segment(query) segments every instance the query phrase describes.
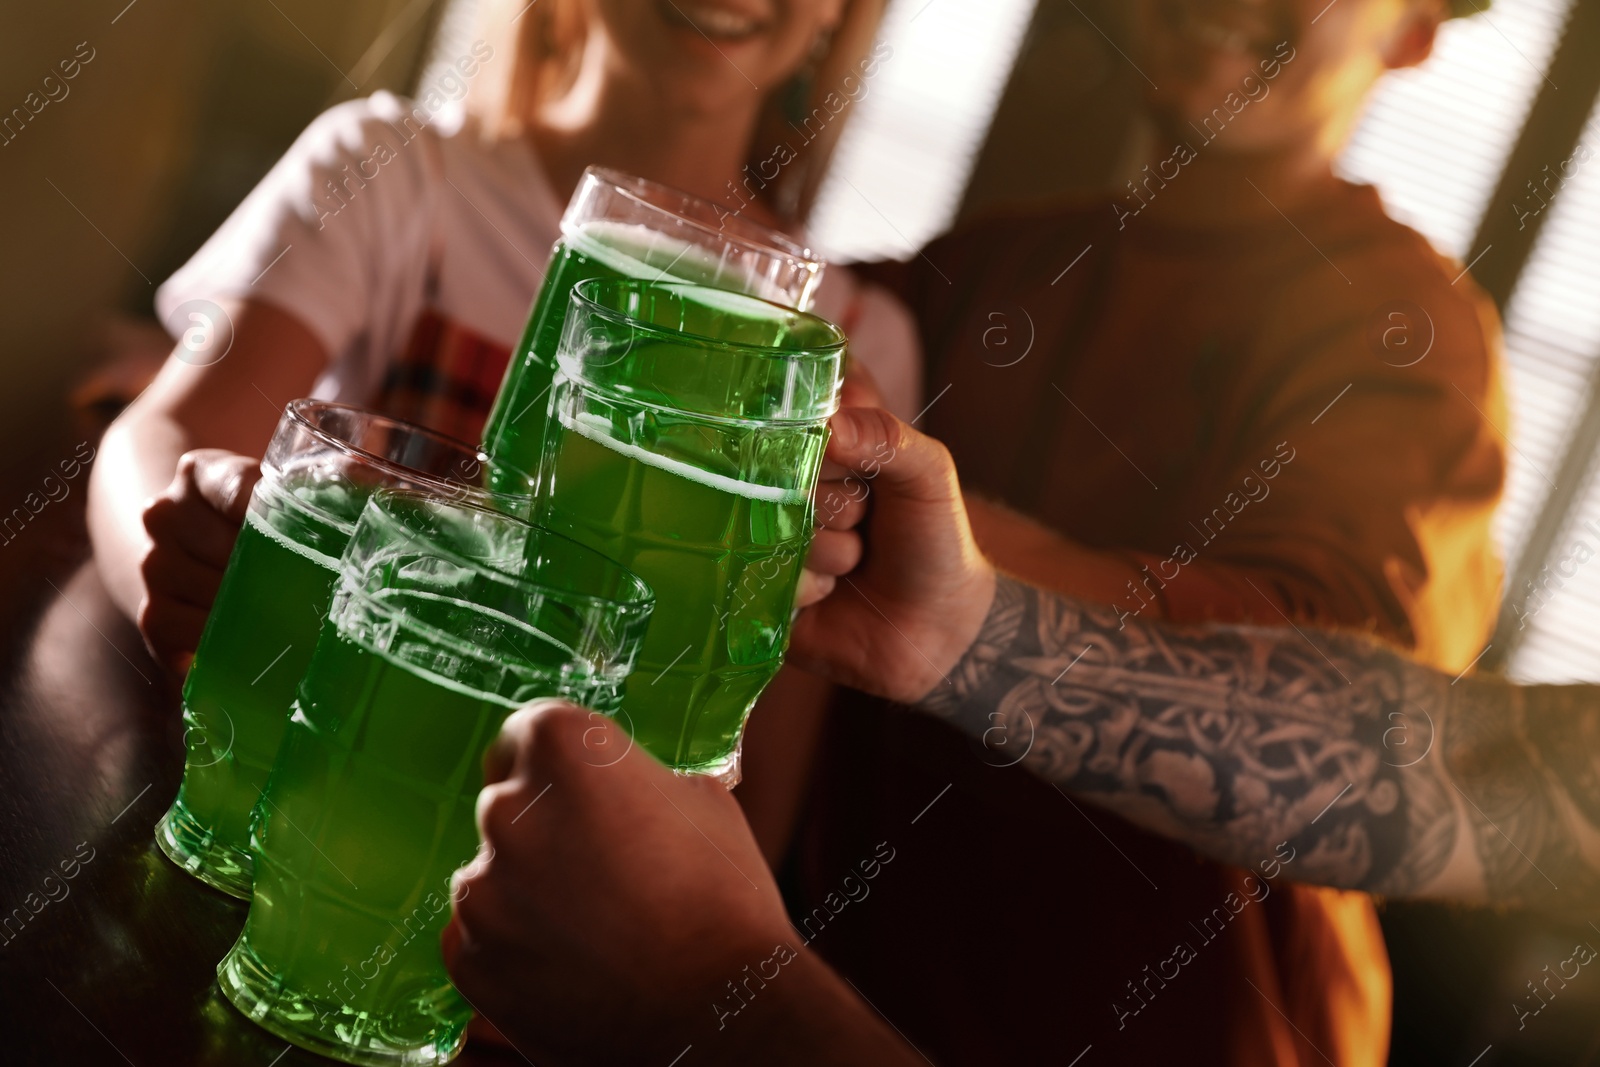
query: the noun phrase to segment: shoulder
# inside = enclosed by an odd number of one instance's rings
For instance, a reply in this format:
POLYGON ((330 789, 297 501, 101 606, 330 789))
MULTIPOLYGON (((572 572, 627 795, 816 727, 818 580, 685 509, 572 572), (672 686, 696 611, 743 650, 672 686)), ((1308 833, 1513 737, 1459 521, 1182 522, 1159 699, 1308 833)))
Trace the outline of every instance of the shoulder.
POLYGON ((489 136, 456 97, 412 99, 381 91, 369 97, 339 104, 314 120, 276 168, 275 180, 312 202, 319 219, 356 207, 356 213, 389 220, 405 229, 435 215, 441 206, 451 212, 459 194, 502 226, 513 225, 530 212, 541 225, 559 218, 561 210, 525 139, 489 136))
POLYGON ((341 103, 316 117, 206 243, 162 287, 156 299, 163 312, 185 299, 229 296, 264 300, 295 311, 313 330, 331 354, 346 353, 354 339, 395 306, 396 295, 419 269, 432 224, 438 166, 429 145, 439 137, 411 102, 386 92, 341 103))
POLYGON ((1421 233, 1387 213, 1374 187, 1341 182, 1341 194, 1322 210, 1307 228, 1308 237, 1322 249, 1306 248, 1308 257, 1320 257, 1323 250, 1338 268, 1346 287, 1361 296, 1390 291, 1412 296, 1426 296, 1457 312, 1471 310, 1483 296, 1458 263, 1437 251, 1421 233))
POLYGON ((1422 233, 1391 216, 1384 208, 1377 190, 1370 186, 1344 183, 1344 198, 1337 213, 1337 224, 1326 229, 1335 248, 1351 258, 1358 269, 1373 267, 1373 277, 1349 277, 1349 281, 1357 290, 1402 286, 1421 294, 1429 295, 1461 310, 1468 309, 1483 295, 1455 260, 1439 252, 1422 233))
POLYGON ((437 150, 419 145, 438 136, 420 122, 407 100, 382 91, 369 97, 344 102, 320 114, 307 126, 251 196, 260 203, 285 203, 298 215, 320 220, 354 206, 361 215, 387 204, 412 205, 426 196, 438 173, 437 150))
POLYGON ((319 158, 342 156, 369 156, 379 144, 394 147, 419 138, 437 138, 429 114, 420 106, 407 99, 381 90, 371 96, 345 101, 321 113, 298 138, 291 152, 319 158))
POLYGON ((1415 380, 1435 380, 1479 396, 1494 386, 1500 349, 1500 320, 1494 305, 1459 263, 1437 251, 1421 233, 1385 214, 1375 189, 1351 185, 1336 215, 1327 215, 1308 231, 1308 246, 1300 268, 1284 273, 1282 293, 1267 313, 1264 325, 1275 333, 1360 338, 1360 358, 1369 358, 1381 367, 1404 370, 1415 380))

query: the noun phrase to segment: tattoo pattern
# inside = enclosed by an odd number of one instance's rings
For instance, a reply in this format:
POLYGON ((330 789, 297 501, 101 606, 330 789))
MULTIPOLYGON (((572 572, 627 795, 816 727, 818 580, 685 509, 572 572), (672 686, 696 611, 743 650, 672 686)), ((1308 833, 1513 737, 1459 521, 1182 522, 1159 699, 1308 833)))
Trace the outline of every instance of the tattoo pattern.
POLYGON ((1542 761, 1555 775, 1590 825, 1600 826, 1600 712, 1596 711, 1594 689, 1588 686, 1535 686, 1525 690, 1526 728, 1534 752, 1543 754, 1542 761))
POLYGON ((1597 877, 1555 796, 1567 796, 1591 836, 1600 822, 1600 689, 1521 690, 1496 680, 1450 679, 1362 637, 1251 627, 1180 627, 1134 620, 1000 576, 986 623, 949 678, 920 703, 987 744, 1018 737, 1033 741, 1021 763, 1034 774, 1225 862, 1246 863, 1287 839, 1297 850, 1296 874, 1310 881, 1394 895, 1438 891, 1447 868, 1460 866, 1460 837, 1468 836, 1479 870, 1451 870, 1446 889, 1506 903, 1565 894, 1558 882, 1591 894, 1597 877))
POLYGON ((1599 718, 1594 687, 1536 686, 1514 692, 1513 716, 1494 703, 1497 693, 1479 685, 1463 693, 1452 730, 1446 735, 1446 759, 1467 802, 1490 899, 1520 901, 1552 896, 1576 896, 1593 902, 1600 894, 1600 874, 1584 860, 1582 840, 1594 836, 1596 800, 1593 772, 1600 753, 1595 747, 1599 718), (1529 721, 1538 723, 1538 731, 1530 730, 1529 721))

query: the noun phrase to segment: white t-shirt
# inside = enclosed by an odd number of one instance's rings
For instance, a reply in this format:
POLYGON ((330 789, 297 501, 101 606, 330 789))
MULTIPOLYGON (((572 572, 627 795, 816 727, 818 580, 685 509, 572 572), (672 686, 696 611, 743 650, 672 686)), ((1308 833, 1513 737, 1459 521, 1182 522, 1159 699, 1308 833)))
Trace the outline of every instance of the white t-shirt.
MULTIPOLYGON (((212 237, 156 293, 157 310, 164 322, 181 303, 193 299, 251 298, 271 303, 299 318, 323 344, 331 360, 311 392, 316 397, 370 405, 426 306, 500 347, 514 348, 538 291, 563 210, 526 138, 488 140, 458 107, 432 114, 395 95, 382 92, 338 105, 317 118, 212 237)), ((852 354, 873 372, 892 410, 909 418, 918 400, 920 351, 911 317, 893 296, 838 267, 827 269, 815 309, 850 333, 852 354)))

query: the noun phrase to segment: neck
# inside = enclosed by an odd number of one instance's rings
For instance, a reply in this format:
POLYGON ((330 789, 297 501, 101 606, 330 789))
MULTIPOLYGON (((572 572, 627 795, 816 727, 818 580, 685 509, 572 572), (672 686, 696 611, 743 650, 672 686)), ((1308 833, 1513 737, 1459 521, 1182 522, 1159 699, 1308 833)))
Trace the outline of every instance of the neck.
MULTIPOLYGON (((569 92, 536 108, 526 127, 557 197, 568 198, 586 166, 599 164, 656 181, 712 201, 737 206, 744 168, 762 102, 756 92, 716 111, 692 106, 626 73, 620 63, 610 62, 602 44, 587 48, 578 76, 569 92)), ((769 224, 776 222, 763 205, 749 204, 742 213, 769 224)))
POLYGON ((1133 191, 1125 183, 1113 191, 1130 209, 1145 204, 1140 214, 1145 221, 1196 229, 1229 228, 1277 218, 1280 211, 1293 218, 1295 209, 1327 195, 1335 185, 1331 157, 1307 145, 1250 152, 1227 152, 1208 142, 1204 132, 1180 129, 1162 132, 1147 164, 1133 179, 1133 191), (1174 147, 1183 145, 1194 151, 1192 159, 1186 150, 1175 156, 1174 147))

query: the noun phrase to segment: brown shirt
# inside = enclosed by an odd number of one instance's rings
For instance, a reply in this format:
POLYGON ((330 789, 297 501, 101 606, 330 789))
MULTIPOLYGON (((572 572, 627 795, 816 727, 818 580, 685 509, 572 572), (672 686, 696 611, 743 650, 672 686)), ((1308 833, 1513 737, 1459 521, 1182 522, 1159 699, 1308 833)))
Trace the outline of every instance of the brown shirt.
MULTIPOLYGON (((1118 216, 1105 201, 995 219, 937 241, 916 259, 875 269, 913 307, 928 354, 926 429, 950 445, 967 490, 996 498, 1082 543, 1148 569, 1116 604, 1131 615, 1340 626, 1371 631, 1454 673, 1474 660, 1492 626, 1501 575, 1488 532, 1504 473, 1498 323, 1490 303, 1415 233, 1385 217, 1372 189, 1337 183, 1319 203, 1245 227, 1191 231, 1118 216)), ((1093 1044, 1087 1063, 1381 1064, 1390 1019, 1388 961, 1368 898, 1273 880, 1268 896, 1245 900, 1243 876, 1068 798, 930 720, 854 696, 837 706, 800 855, 804 906, 826 908, 827 927, 801 930, 936 1063, 1065 1063, 1093 1044), (864 899, 833 912, 840 878, 884 840, 897 852, 864 899)), ((1313 860, 1300 856, 1284 873, 1311 877, 1313 860)))

